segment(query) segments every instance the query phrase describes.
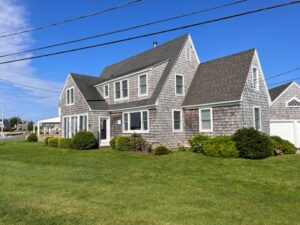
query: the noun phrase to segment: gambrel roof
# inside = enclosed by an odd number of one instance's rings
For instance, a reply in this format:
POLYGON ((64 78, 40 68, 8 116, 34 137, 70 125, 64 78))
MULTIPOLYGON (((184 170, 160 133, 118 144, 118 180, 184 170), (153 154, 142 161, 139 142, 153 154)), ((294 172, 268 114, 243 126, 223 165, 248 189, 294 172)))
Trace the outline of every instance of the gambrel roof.
POLYGON ((255 51, 255 49, 251 49, 246 51, 238 53, 224 57, 199 64, 197 71, 194 77, 183 104, 185 106, 199 105, 204 104, 220 102, 237 101, 241 99, 242 94, 250 68, 251 64, 255 51))

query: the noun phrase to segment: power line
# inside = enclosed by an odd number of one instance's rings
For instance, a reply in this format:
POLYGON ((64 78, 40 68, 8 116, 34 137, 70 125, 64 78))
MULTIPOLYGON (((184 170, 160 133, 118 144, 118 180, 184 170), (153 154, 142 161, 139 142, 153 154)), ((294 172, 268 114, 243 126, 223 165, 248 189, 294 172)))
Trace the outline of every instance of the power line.
POLYGON ((20 83, 14 82, 0 78, 0 81, 11 84, 24 87, 37 90, 42 91, 56 93, 60 93, 60 92, 47 89, 40 88, 24 84, 20 83))
POLYGON ((292 72, 300 70, 300 67, 296 67, 298 68, 295 68, 291 70, 278 74, 267 78, 266 80, 270 80, 281 76, 284 75, 288 74, 292 72))
POLYGON ((35 56, 22 58, 1 62, 0 63, 1 64, 6 64, 21 61, 39 58, 68 53, 87 49, 118 43, 124 42, 137 39, 156 35, 175 31, 189 28, 216 22, 225 20, 237 17, 243 16, 273 9, 288 6, 288 5, 299 4, 300 0, 296 0, 298 1, 294 1, 280 4, 262 8, 254 10, 244 12, 228 16, 205 21, 187 25, 159 31, 130 37, 124 39, 120 39, 108 42, 101 43, 72 49, 44 54, 35 56))
POLYGON ((247 0, 239 0, 241 1, 237 1, 226 4, 221 5, 206 9, 195 11, 188 13, 160 20, 158 20, 151 22, 130 27, 109 32, 100 34, 92 35, 94 36, 89 36, 65 42, 49 45, 41 47, 23 51, 19 52, 11 53, 5 55, 1 55, 0 58, 26 53, 41 50, 56 47, 69 44, 83 41, 96 38, 124 32, 136 29, 165 22, 182 18, 210 11, 238 4, 249 1, 247 0))
POLYGON ((268 85, 272 86, 275 85, 282 84, 294 81, 299 80, 300 80, 300 77, 296 77, 296 78, 288 80, 281 81, 279 82, 275 82, 268 85))
POLYGON ((113 7, 102 10, 87 14, 74 17, 61 20, 45 24, 42 24, 30 27, 23 30, 21 30, 11 33, 0 36, 0 38, 3 38, 7 37, 21 34, 31 32, 37 30, 41 30, 47 28, 56 26, 72 22, 78 20, 85 19, 90 17, 97 16, 97 15, 111 11, 113 11, 121 8, 125 8, 129 6, 136 5, 136 4, 145 2, 148 0, 135 0, 114 6, 113 7))

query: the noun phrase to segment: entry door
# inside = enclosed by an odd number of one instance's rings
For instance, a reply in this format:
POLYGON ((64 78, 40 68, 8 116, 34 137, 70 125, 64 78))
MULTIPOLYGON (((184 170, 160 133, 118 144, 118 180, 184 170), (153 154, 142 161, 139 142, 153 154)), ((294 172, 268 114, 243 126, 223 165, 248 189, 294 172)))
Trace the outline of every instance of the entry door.
POLYGON ((99 139, 100 146, 107 146, 109 145, 110 137, 110 119, 107 117, 100 117, 99 120, 99 139))

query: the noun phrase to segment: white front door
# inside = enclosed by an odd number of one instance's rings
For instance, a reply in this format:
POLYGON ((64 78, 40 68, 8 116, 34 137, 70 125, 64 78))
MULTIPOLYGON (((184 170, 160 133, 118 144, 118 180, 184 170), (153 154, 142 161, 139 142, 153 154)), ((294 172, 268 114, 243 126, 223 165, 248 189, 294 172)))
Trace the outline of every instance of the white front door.
POLYGON ((110 136, 110 118, 108 117, 100 117, 99 120, 99 145, 102 146, 109 146, 110 136))

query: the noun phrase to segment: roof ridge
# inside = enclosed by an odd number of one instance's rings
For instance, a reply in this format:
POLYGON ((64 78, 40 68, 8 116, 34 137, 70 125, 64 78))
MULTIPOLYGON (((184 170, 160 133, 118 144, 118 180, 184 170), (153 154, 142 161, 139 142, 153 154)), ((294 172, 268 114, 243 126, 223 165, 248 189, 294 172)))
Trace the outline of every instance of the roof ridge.
POLYGON ((294 83, 294 81, 290 81, 290 82, 285 83, 274 87, 268 90, 270 91, 275 89, 278 88, 282 87, 286 85, 286 88, 285 89, 293 83, 294 83))

